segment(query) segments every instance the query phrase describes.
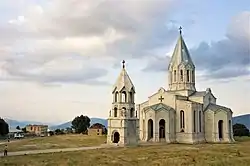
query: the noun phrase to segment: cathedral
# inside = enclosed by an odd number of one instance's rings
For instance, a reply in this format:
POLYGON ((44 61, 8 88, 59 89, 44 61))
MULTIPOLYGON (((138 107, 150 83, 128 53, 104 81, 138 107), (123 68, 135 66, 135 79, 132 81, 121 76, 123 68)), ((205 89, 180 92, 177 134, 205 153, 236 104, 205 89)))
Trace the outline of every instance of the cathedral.
POLYGON ((123 61, 123 66, 119 76, 112 90, 113 99, 112 108, 109 114, 108 123, 108 131, 107 144, 132 145, 140 144, 138 142, 155 142, 178 143, 185 143, 189 144, 211 142, 228 142, 226 143, 234 142, 232 126, 232 115, 233 113, 231 109, 217 104, 217 99, 213 94, 210 88, 208 88, 204 91, 197 91, 195 85, 195 67, 183 38, 181 28, 180 30, 180 34, 172 55, 171 60, 168 66, 168 88, 167 90, 162 87, 155 93, 148 97, 148 100, 135 106, 134 98, 135 92, 135 88, 125 68, 125 61, 123 61))

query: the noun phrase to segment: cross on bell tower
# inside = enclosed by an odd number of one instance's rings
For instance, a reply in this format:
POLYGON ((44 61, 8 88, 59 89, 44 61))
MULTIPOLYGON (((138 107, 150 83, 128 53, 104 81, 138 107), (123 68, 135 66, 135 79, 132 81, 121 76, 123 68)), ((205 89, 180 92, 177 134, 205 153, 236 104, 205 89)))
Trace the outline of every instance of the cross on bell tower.
POLYGON ((125 60, 123 60, 122 63, 122 67, 125 68, 125 60))

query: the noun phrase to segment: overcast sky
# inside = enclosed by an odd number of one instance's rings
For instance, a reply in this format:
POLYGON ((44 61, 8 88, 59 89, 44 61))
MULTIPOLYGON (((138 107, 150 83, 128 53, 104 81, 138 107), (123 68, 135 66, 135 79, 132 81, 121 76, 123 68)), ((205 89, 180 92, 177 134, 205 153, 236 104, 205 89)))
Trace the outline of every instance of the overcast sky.
POLYGON ((136 88, 136 104, 140 103, 146 100, 148 96, 157 91, 161 86, 168 90, 167 75, 167 65, 177 39, 179 26, 183 26, 183 36, 189 49, 197 70, 196 86, 197 90, 204 90, 209 87, 217 98, 217 103, 232 108, 234 115, 250 113, 249 99, 250 95, 250 0, 244 0, 160 0, 1 0, 0 7, 0 116, 20 120, 28 120, 52 123, 61 123, 72 119, 76 116, 83 114, 92 117, 106 118, 111 107, 111 97, 112 86, 115 82, 121 69, 121 61, 126 59, 126 68, 136 88))

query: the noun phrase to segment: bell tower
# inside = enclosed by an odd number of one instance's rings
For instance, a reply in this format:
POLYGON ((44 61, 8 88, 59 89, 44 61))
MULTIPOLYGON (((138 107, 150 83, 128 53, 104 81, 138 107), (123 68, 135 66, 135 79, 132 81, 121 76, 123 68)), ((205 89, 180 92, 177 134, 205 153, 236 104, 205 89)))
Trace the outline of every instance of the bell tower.
POLYGON ((109 113, 108 124, 108 128, 107 143, 110 144, 116 143, 120 145, 136 145, 138 144, 139 136, 139 122, 135 109, 134 94, 135 96, 135 88, 125 68, 125 62, 123 59, 122 64, 122 69, 118 78, 114 86, 113 87, 112 95, 113 97, 112 108, 109 113))
POLYGON ((186 91, 187 95, 196 91, 195 84, 195 66, 192 60, 187 47, 182 36, 182 29, 180 26, 179 31, 180 34, 176 45, 168 67, 168 75, 169 91, 186 91))

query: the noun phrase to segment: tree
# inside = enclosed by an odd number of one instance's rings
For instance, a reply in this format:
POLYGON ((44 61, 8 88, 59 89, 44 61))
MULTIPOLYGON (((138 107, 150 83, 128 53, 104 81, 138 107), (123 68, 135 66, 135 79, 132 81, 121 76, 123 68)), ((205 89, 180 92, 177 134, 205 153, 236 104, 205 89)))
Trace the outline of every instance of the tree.
POLYGON ((20 130, 20 126, 17 126, 16 129, 19 130, 20 130))
POLYGON ((54 132, 52 131, 50 131, 48 132, 50 136, 53 136, 54 134, 54 132))
POLYGON ((9 125, 4 121, 5 120, 0 118, 0 135, 4 136, 5 135, 9 133, 9 125))
POLYGON ((233 125, 233 130, 234 136, 250 136, 250 134, 249 130, 246 126, 242 124, 237 123, 233 125))
POLYGON ((83 115, 75 117, 73 121, 72 122, 72 128, 75 129, 76 134, 77 133, 81 133, 86 134, 87 132, 88 127, 89 129, 90 124, 90 120, 88 116, 84 116, 83 115))
POLYGON ((66 133, 69 133, 67 134, 72 133, 73 133, 73 131, 71 127, 67 127, 66 129, 66 133))
POLYGON ((56 129, 55 131, 55 135, 59 135, 64 134, 63 130, 59 129, 56 129))

